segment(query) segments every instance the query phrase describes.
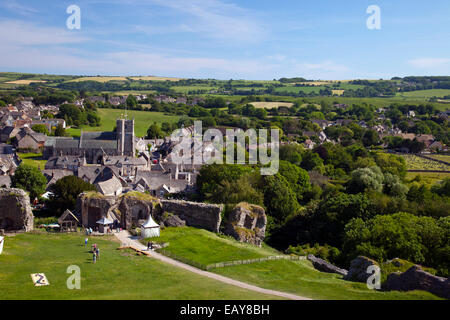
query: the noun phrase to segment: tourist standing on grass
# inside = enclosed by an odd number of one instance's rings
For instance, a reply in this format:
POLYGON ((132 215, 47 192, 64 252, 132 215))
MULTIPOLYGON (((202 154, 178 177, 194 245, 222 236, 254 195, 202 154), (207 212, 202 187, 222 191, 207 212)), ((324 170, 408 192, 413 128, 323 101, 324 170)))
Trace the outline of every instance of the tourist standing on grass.
POLYGON ((95 252, 97 259, 99 259, 100 251, 98 247, 97 247, 95 251, 95 252))
POLYGON ((85 238, 85 246, 87 246, 88 242, 88 238, 85 238))
POLYGON ((93 262, 95 265, 97 258, 96 254, 94 251, 93 256, 93 262))

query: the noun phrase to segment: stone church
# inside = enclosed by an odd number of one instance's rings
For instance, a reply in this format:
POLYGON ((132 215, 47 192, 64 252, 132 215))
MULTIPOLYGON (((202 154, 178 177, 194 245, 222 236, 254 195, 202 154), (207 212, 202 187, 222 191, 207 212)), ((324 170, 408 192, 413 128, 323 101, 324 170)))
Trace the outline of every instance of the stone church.
POLYGON ((116 132, 82 132, 80 138, 56 137, 51 137, 45 142, 43 154, 44 158, 48 160, 52 157, 63 156, 72 156, 85 157, 88 164, 101 164, 105 156, 124 156, 135 157, 135 145, 134 120, 118 119, 116 125, 116 132))

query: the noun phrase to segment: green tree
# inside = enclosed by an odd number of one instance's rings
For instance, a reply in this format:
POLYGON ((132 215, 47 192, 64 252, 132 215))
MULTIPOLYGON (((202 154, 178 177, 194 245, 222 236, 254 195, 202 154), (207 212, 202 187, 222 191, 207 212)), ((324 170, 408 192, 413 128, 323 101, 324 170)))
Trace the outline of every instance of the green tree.
POLYGON ((40 170, 38 168, 25 164, 21 164, 16 170, 14 176, 12 176, 12 186, 15 188, 19 188, 24 190, 30 193, 30 199, 32 200, 42 195, 45 191, 47 183, 47 180, 40 170))
POLYGON ((375 167, 365 168, 361 168, 356 170, 352 172, 351 177, 349 184, 349 190, 355 193, 370 191, 382 192, 383 186, 384 177, 379 167, 375 167))
POLYGON ((42 133, 46 135, 49 135, 49 130, 48 132, 47 126, 46 126, 43 124, 35 124, 37 125, 33 125, 31 129, 36 132, 38 133, 42 133))
POLYGON ((448 272, 449 261, 444 262, 439 255, 444 253, 444 251, 449 249, 448 234, 449 236, 448 222, 445 218, 438 221, 430 217, 420 217, 407 213, 397 213, 392 215, 379 215, 369 220, 355 219, 349 222, 345 227, 343 250, 348 257, 348 261, 358 255, 364 255, 375 259, 380 262, 397 257, 408 260, 415 263, 422 263, 432 267, 437 267, 448 272))
POLYGON ((147 131, 147 138, 150 139, 158 139, 163 138, 163 133, 159 125, 158 125, 155 121, 149 128, 147 131))
POLYGON ((66 131, 62 124, 58 124, 54 131, 54 136, 61 137, 65 136, 66 135, 66 131))
POLYGON ((134 108, 138 105, 138 101, 137 101, 136 97, 130 94, 130 96, 129 94, 126 100, 126 104, 128 108, 134 108))
POLYGON ((302 152, 304 151, 303 147, 299 145, 289 144, 287 145, 282 145, 279 150, 280 160, 290 161, 289 162, 295 165, 300 166, 302 162, 302 152))
POLYGON ((60 215, 67 209, 71 210, 75 209, 77 199, 78 195, 86 191, 93 191, 97 189, 91 184, 77 177, 72 175, 73 176, 66 176, 59 180, 54 184, 50 186, 50 190, 53 194, 50 200, 51 205, 60 215))
POLYGON ((308 171, 310 171, 318 168, 323 166, 323 161, 321 157, 316 153, 309 150, 302 155, 302 158, 301 167, 308 171))
POLYGON ((274 218, 277 223, 282 223, 290 216, 294 216, 299 212, 300 208, 295 194, 290 187, 286 178, 279 174, 271 176, 266 176, 264 179, 264 203, 267 209, 268 214, 274 218))
POLYGON ((297 196, 297 200, 300 201, 303 199, 303 195, 311 189, 310 179, 307 171, 289 162, 285 161, 279 161, 279 173, 288 181, 291 188, 297 196))

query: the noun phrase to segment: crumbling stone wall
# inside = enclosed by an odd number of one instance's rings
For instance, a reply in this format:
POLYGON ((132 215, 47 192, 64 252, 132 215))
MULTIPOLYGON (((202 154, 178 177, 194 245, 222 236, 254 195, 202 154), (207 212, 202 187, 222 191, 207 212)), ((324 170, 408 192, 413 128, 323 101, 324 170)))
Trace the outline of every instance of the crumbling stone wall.
POLYGON ((116 216, 120 222, 123 229, 130 229, 147 220, 150 214, 158 221, 163 212, 170 213, 179 217, 182 222, 189 226, 195 227, 218 233, 221 221, 221 214, 223 210, 223 205, 217 205, 174 200, 159 200, 149 195, 135 192, 126 194, 119 197, 107 197, 96 193, 91 192, 81 194, 78 199, 78 206, 81 210, 82 222, 83 226, 90 227, 95 227, 97 221, 103 217, 108 217, 116 216))
POLYGON ((23 189, 7 188, 5 189, 0 189, 0 229, 7 231, 16 231, 23 230, 27 232, 33 230, 34 224, 34 217, 32 213, 29 196, 23 189))
POLYGON ((176 200, 161 200, 161 203, 163 211, 172 213, 178 216, 187 223, 185 225, 205 229, 212 232, 218 233, 221 222, 221 214, 223 210, 223 205, 207 204, 176 200))
POLYGON ((129 196, 126 194, 120 198, 120 203, 118 209, 121 215, 121 221, 123 229, 128 229, 134 226, 139 226, 144 223, 148 220, 149 216, 155 217, 156 211, 159 204, 159 200, 148 195, 143 194, 132 196, 134 195, 129 196))
POLYGON ((267 222, 267 217, 263 208, 259 206, 246 203, 239 203, 230 213, 227 218, 227 223, 225 227, 225 234, 230 235, 240 242, 244 242, 260 246, 265 238, 265 233, 267 222))
POLYGON ((91 192, 80 194, 78 198, 79 206, 81 209, 82 225, 85 227, 97 227, 96 222, 103 217, 108 217, 108 213, 112 210, 117 206, 117 197, 107 197, 100 194, 91 192))

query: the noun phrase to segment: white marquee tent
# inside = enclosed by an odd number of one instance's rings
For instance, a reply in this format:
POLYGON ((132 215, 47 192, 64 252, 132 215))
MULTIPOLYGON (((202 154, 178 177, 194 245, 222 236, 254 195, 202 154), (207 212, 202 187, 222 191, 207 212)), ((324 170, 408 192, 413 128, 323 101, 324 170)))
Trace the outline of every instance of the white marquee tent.
POLYGON ((0 254, 2 254, 4 241, 4 237, 0 236, 0 254))
POLYGON ((160 226, 153 220, 151 216, 149 216, 149 218, 141 227, 141 236, 144 238, 160 237, 160 226))

